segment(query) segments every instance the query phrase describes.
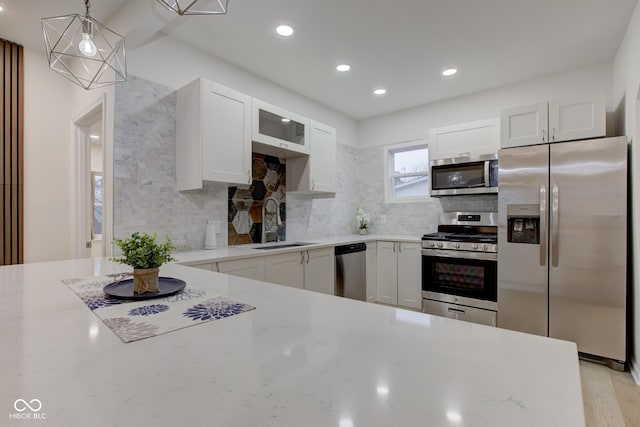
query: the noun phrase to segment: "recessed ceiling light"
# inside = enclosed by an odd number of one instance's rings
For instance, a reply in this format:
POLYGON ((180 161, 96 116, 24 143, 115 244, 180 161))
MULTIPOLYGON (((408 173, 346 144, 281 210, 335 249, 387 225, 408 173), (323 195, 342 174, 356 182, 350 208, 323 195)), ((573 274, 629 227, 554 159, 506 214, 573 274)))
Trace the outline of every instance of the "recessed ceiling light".
POLYGON ((4 7, 0 5, 0 11, 1 13, 4 9, 4 7))
POLYGON ((90 135, 90 138, 93 139, 100 139, 100 136, 98 135, 90 135))
POLYGON ((373 93, 376 95, 383 95, 387 93, 386 89, 382 88, 377 88, 379 89, 375 89, 373 93))
POLYGON ((286 37, 287 37, 291 36, 294 32, 293 28, 289 26, 285 25, 281 25, 276 28, 276 32, 280 35, 286 37))
POLYGON ((283 123, 289 123, 291 120, 287 118, 282 118, 281 121, 283 123))
POLYGON ((442 71, 442 75, 445 76, 451 76, 457 73, 458 70, 455 68, 447 68, 442 71))
POLYGON ((336 70, 340 72, 346 72, 350 70, 351 68, 351 66, 347 64, 341 64, 336 67, 336 70))

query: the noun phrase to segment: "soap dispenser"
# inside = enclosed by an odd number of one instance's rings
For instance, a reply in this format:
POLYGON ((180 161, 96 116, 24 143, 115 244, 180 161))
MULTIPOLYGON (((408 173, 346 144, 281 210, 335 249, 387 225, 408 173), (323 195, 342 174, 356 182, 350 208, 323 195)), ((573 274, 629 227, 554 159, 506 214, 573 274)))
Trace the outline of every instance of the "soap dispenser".
POLYGON ((204 249, 217 249, 216 230, 216 221, 212 220, 208 220, 207 222, 205 238, 204 249))

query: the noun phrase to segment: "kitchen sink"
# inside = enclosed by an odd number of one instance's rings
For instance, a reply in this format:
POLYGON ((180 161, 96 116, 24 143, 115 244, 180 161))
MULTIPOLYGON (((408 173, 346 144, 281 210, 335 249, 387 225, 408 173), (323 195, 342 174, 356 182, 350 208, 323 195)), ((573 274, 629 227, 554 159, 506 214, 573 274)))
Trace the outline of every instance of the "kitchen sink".
POLYGON ((298 242, 294 242, 296 243, 280 244, 265 246, 256 247, 253 249, 267 250, 276 249, 287 248, 304 246, 313 244, 315 243, 298 242))

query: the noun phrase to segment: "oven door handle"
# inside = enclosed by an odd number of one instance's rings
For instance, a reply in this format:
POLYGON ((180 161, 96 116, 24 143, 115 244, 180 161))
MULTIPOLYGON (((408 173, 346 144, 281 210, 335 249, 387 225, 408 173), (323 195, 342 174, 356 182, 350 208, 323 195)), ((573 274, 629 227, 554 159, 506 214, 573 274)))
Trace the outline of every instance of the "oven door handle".
POLYGON ((467 313, 463 310, 450 307, 447 308, 448 312, 459 314, 463 314, 467 313))
POLYGON ((459 251, 453 251, 434 249, 422 249, 421 252, 422 256, 431 257, 454 259, 486 260, 487 261, 497 261, 497 253, 489 252, 481 252, 459 251))

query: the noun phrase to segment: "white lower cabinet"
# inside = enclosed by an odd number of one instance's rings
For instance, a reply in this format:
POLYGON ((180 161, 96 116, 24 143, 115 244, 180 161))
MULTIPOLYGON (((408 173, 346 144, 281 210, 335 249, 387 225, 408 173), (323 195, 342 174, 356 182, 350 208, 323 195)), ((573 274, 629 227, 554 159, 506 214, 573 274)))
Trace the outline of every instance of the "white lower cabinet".
POLYGON ((265 281, 278 284, 334 295, 335 295, 335 266, 334 247, 317 249, 266 256, 265 259, 265 281))
POLYGON ((302 251, 306 254, 304 268, 304 289, 314 291, 331 295, 335 295, 335 249, 332 247, 309 250, 302 251))
POLYGON ((240 260, 223 261, 218 263, 219 272, 222 273, 257 280, 265 280, 265 261, 263 257, 253 257, 255 258, 238 259, 240 260))
POLYGON ((417 309, 421 309, 421 262, 420 243, 383 241, 378 241, 377 246, 377 302, 408 307, 417 309))
POLYGON ((398 242, 379 241, 377 244, 377 302, 381 302, 386 304, 397 305, 397 272, 398 268, 397 255, 397 246, 398 242))
POLYGON ((210 271, 218 272, 218 263, 216 262, 208 262, 206 263, 192 264, 188 266, 192 267, 205 270, 210 271))
POLYGON ((399 249, 398 256, 398 305, 417 309, 421 309, 422 297, 421 289, 422 287, 421 279, 422 275, 421 268, 421 243, 398 242, 399 249))
POLYGON ((265 261, 265 281, 278 284, 302 289, 304 286, 304 252, 291 252, 289 253, 278 254, 264 257, 265 261))
POLYGON ((376 296, 377 288, 377 246, 375 242, 370 242, 366 244, 367 248, 366 253, 366 302, 376 302, 377 294, 376 296))

